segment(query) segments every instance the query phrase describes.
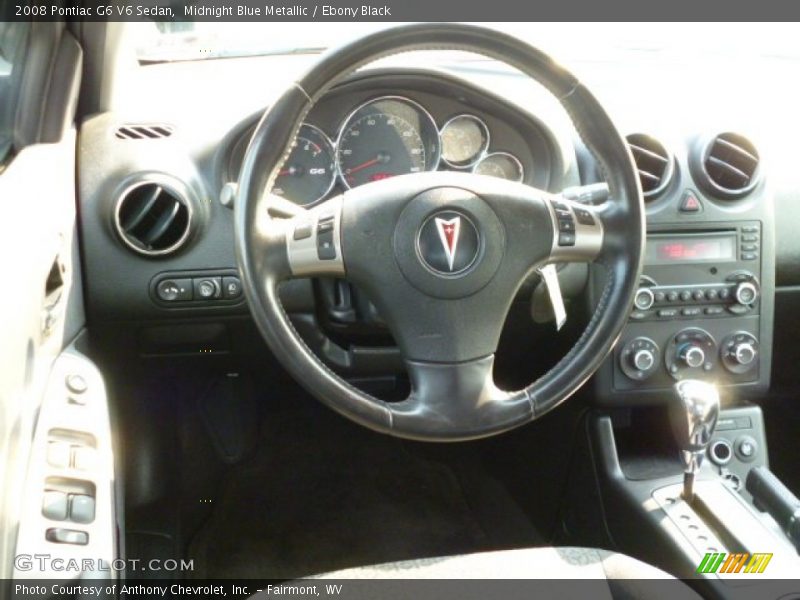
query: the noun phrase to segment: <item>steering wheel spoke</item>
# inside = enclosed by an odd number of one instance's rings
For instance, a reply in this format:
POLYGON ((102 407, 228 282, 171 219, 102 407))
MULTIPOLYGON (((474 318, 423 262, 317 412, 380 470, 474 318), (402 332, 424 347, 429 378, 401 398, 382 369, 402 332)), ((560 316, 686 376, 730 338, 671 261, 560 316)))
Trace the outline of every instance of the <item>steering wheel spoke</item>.
POLYGON ((335 276, 340 277, 344 276, 345 272, 341 238, 341 221, 343 196, 338 196, 307 210, 302 210, 291 218, 272 222, 281 230, 288 266, 287 277, 335 276))
POLYGON ((412 361, 406 362, 412 388, 411 393, 405 401, 391 405, 392 423, 394 427, 421 438, 439 437, 452 439, 469 438, 478 433, 493 429, 500 431, 529 420, 533 417, 533 405, 525 392, 511 394, 498 389, 493 379, 494 354, 479 359, 455 363, 439 363, 412 361))

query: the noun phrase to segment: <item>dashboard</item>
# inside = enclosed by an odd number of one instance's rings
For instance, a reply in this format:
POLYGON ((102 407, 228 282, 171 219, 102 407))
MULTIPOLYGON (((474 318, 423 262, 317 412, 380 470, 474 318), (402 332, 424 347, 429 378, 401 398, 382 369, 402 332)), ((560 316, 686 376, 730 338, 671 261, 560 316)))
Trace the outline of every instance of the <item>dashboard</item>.
MULTIPOLYGON (((81 234, 88 313, 96 327, 127 331, 125 340, 139 356, 235 352, 237 335, 231 322, 250 323, 235 265, 232 212, 221 193, 237 178, 250 136, 270 97, 252 90, 221 104, 203 100, 199 85, 147 109, 102 113, 85 120, 80 129, 79 192, 81 234)), ((623 127, 639 172, 647 206, 648 240, 642 288, 619 346, 594 379, 599 400, 608 404, 643 402, 661 397, 677 378, 687 376, 714 377, 736 389, 759 395, 768 388, 771 366, 776 272, 792 273, 777 255, 773 199, 795 198, 792 189, 770 187, 776 178, 761 168, 759 148, 731 128, 703 129, 694 121, 673 135, 650 131, 635 120, 623 127), (757 297, 745 302, 736 301, 743 283, 751 284, 757 297)), ((556 104, 537 85, 506 74, 469 68, 443 70, 402 66, 361 70, 328 92, 308 114, 272 191, 304 207, 373 181, 402 174, 436 170, 476 172, 518 181, 553 192, 602 179, 602 172, 556 104)), ((281 289, 285 309, 305 320, 297 325, 316 340, 311 347, 331 350, 339 365, 353 366, 354 357, 369 354, 360 343, 382 322, 366 300, 342 282, 296 280, 281 289), (321 322, 339 327, 329 339, 320 331, 321 322)), ((177 69, 188 80, 229 76, 230 67, 240 68, 236 81, 250 80, 254 65, 269 66, 269 59, 229 61, 224 64, 148 67, 145 88, 165 83, 177 69)), ((572 300, 585 295, 589 304, 597 301, 603 274, 569 266, 559 271, 563 290, 572 300)), ((616 83, 597 89, 613 115, 634 113, 621 92, 607 96, 616 83)), ((368 357, 366 371, 380 374, 387 362, 368 357)), ((266 88, 276 95, 282 87, 267 81, 266 88)), ((299 66, 285 66, 293 74, 299 66)))

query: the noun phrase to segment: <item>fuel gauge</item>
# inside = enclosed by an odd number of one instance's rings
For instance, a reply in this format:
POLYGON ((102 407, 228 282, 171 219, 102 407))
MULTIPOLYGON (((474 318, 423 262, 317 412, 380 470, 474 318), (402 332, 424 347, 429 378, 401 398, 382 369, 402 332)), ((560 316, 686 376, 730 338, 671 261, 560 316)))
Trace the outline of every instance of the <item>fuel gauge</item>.
POLYGON ((489 143, 489 130, 485 123, 477 117, 467 114, 452 117, 441 129, 442 158, 449 166, 457 168, 466 168, 475 164, 488 147, 489 143))
POLYGON ((521 182, 524 177, 524 171, 521 162, 514 155, 504 152, 496 152, 484 156, 473 168, 473 173, 483 175, 492 176, 512 181, 521 182))

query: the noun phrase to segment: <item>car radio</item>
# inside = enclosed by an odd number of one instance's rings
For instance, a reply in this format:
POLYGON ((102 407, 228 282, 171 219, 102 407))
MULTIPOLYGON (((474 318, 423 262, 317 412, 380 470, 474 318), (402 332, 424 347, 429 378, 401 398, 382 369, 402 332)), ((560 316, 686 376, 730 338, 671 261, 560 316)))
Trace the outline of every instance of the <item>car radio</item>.
POLYGON ((643 273, 626 329, 615 353, 613 373, 613 389, 622 391, 669 387, 677 380, 688 378, 708 379, 720 383, 745 383, 759 379, 759 335, 761 292, 761 223, 754 221, 706 225, 702 228, 649 231, 645 248, 643 273))

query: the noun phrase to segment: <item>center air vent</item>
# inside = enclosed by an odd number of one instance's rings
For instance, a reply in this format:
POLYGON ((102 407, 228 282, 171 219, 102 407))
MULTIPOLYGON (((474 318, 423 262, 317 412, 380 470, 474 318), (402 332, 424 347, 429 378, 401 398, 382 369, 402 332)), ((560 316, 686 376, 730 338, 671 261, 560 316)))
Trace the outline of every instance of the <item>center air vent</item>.
POLYGON ((173 134, 174 130, 171 125, 155 123, 153 124, 128 124, 120 126, 115 131, 115 136, 120 139, 132 140, 155 139, 167 138, 173 134))
POLYGON ((145 181, 130 186, 121 194, 116 207, 115 224, 120 237, 128 247, 139 253, 151 256, 165 255, 177 251, 188 239, 191 226, 191 207, 189 201, 175 190, 160 183, 145 181))
POLYGON ((674 171, 674 159, 664 146, 657 140, 647 135, 637 133, 626 136, 627 141, 636 165, 645 200, 650 201, 654 199, 664 191, 671 181, 674 171))
POLYGON ((737 197, 751 191, 758 181, 760 159, 758 151, 750 141, 739 134, 727 132, 718 135, 710 141, 706 147, 702 157, 702 174, 713 192, 720 196, 727 197, 737 197))

